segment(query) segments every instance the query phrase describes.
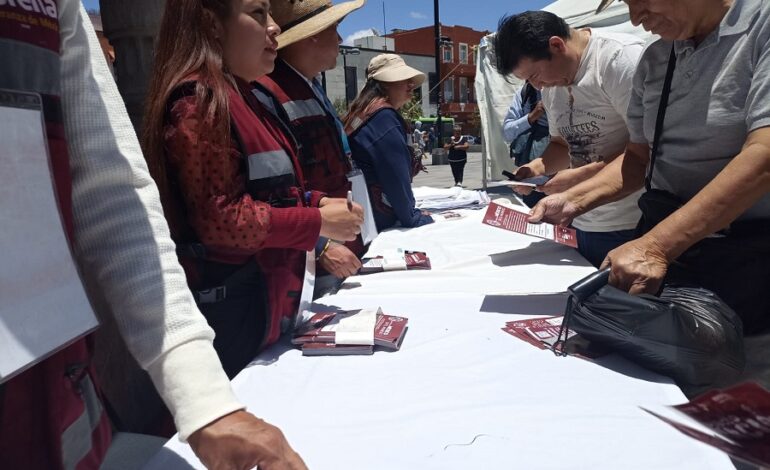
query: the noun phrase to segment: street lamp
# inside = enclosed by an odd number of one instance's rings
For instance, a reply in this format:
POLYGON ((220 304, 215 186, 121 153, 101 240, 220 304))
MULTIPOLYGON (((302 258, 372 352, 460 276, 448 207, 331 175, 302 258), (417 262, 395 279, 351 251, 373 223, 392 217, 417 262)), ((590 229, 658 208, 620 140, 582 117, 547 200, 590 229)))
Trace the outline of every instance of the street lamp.
POLYGON ((347 63, 346 60, 347 55, 360 55, 360 49, 356 48, 345 47, 341 47, 339 51, 343 58, 343 69, 345 89, 345 97, 346 109, 349 105, 348 88, 347 63))

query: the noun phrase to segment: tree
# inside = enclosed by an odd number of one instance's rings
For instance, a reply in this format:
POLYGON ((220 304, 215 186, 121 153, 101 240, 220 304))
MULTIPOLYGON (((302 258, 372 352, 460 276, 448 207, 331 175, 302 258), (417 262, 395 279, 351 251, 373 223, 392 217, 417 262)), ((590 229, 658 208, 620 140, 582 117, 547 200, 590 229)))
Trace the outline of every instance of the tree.
POLYGON ((400 111, 402 117, 408 122, 418 121, 421 116, 422 118, 422 104, 421 99, 416 96, 413 96, 412 99, 403 106, 400 111))
POLYGON ((344 116, 347 112, 347 104, 345 100, 341 98, 336 98, 333 103, 333 106, 340 117, 344 116))

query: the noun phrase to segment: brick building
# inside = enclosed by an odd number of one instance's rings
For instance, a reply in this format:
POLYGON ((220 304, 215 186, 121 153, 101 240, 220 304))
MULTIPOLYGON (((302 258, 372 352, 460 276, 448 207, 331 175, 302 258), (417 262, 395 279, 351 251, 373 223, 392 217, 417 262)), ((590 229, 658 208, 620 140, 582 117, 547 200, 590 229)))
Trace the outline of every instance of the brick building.
MULTIPOLYGON (((487 31, 477 31, 464 26, 447 26, 441 25, 441 36, 449 40, 441 47, 441 64, 439 77, 434 73, 429 75, 429 89, 434 89, 437 83, 442 83, 430 96, 430 104, 435 107, 440 99, 442 116, 452 117, 463 126, 465 133, 477 133, 478 129, 473 124, 473 117, 478 111, 474 89, 476 70, 476 49, 482 38, 491 33, 487 31)), ((397 30, 386 36, 394 40, 395 52, 401 54, 411 54, 435 56, 434 26, 428 26, 411 30, 397 30)))

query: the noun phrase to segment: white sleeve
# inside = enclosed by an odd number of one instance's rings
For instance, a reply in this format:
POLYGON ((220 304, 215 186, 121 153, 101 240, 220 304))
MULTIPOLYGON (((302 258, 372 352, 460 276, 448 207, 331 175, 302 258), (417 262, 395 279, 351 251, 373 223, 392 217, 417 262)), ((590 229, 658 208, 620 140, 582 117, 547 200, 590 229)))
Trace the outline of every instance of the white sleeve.
POLYGON ((623 119, 628 126, 627 112, 633 88, 633 79, 642 53, 645 47, 641 44, 627 45, 617 50, 605 64, 604 68, 602 85, 609 98, 614 109, 623 119))
POLYGON ((542 88, 541 94, 543 105, 545 109, 545 113, 548 117, 549 133, 551 137, 562 137, 559 131, 558 125, 554 117, 557 115, 554 104, 554 94, 556 91, 555 87, 542 88))
POLYGON ((89 294, 105 299, 130 350, 141 366, 148 371, 156 387, 173 414, 181 438, 186 439, 194 431, 220 417, 243 407, 236 399, 213 347, 213 332, 197 308, 187 287, 184 273, 178 263, 155 185, 148 171, 137 138, 86 13, 78 0, 61 0, 59 4, 62 45, 61 65, 62 105, 72 174, 76 256, 89 294))

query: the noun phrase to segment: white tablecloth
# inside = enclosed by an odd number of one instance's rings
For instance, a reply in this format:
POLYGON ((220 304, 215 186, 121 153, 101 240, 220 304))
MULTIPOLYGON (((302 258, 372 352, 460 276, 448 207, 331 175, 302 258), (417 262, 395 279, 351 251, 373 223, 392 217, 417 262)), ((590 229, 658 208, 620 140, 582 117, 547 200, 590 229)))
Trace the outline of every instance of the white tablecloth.
MULTIPOLYGON (((370 256, 394 248, 427 251, 433 265, 432 271, 391 272, 350 278, 338 294, 320 299, 318 308, 338 307, 344 309, 381 306, 386 313, 409 317, 409 329, 400 352, 377 351, 373 356, 303 357, 285 341, 267 350, 233 381, 235 390, 253 413, 280 427, 311 470, 544 469, 712 469, 733 468, 727 456, 685 436, 639 409, 639 405, 681 404, 687 400, 673 383, 612 355, 595 363, 573 358, 560 358, 500 331, 505 322, 536 314, 559 314, 564 308, 564 288, 593 270, 574 250, 480 224, 484 211, 467 211, 465 219, 434 224, 410 230, 385 232, 371 245, 370 256)), ((173 438, 146 468, 161 470, 201 467, 188 446, 173 438)))

